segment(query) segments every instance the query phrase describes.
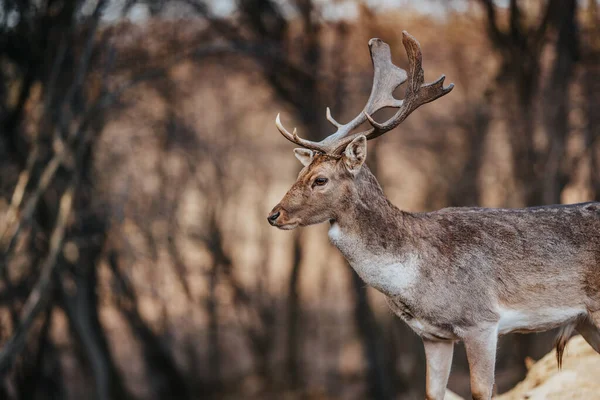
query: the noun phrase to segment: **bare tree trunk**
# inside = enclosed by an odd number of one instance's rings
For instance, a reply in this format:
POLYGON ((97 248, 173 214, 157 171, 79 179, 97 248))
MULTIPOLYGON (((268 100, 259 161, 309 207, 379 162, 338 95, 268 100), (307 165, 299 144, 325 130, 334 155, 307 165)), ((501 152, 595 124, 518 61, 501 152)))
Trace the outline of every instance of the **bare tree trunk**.
POLYGON ((370 398, 377 400, 392 399, 394 398, 390 376, 386 368, 387 363, 386 360, 384 347, 385 343, 379 330, 376 319, 369 304, 365 284, 356 273, 352 269, 352 282, 355 294, 355 307, 354 311, 356 324, 363 343, 365 356, 368 366, 368 381, 370 398))
POLYGON ((472 104, 468 106, 468 111, 458 117, 460 119, 456 123, 464 126, 469 146, 467 150, 468 157, 459 175, 459 180, 456 185, 451 186, 449 196, 449 206, 479 206, 481 201, 481 195, 479 181, 479 174, 485 158, 485 144, 490 116, 487 111, 488 106, 479 104, 472 104))
POLYGON ((587 104, 587 114, 588 118, 586 134, 586 142, 591 154, 591 182, 595 199, 600 202, 600 110, 600 66, 592 64, 587 66, 585 75, 587 104))
POLYGON ((145 323, 137 308, 137 300, 135 292, 130 282, 122 273, 118 264, 118 254, 112 250, 108 255, 108 262, 112 272, 117 292, 121 295, 120 310, 129 324, 133 334, 141 342, 142 352, 150 378, 150 384, 153 392, 159 399, 179 399, 183 400, 192 398, 184 375, 163 342, 145 323))
POLYGON ((533 100, 537 90, 540 73, 540 57, 545 41, 545 34, 549 24, 550 13, 558 0, 550 0, 543 10, 539 23, 534 26, 527 26, 518 0, 511 0, 509 4, 509 26, 503 30, 497 22, 496 7, 492 0, 479 0, 486 14, 488 35, 490 41, 502 58, 502 66, 496 80, 496 95, 501 97, 502 109, 507 111, 504 118, 509 122, 509 137, 511 148, 514 177, 522 199, 509 198, 510 206, 540 204, 542 191, 537 178, 539 172, 536 168, 537 158, 533 139, 534 115, 533 100))
POLYGON ((295 233, 293 247, 293 262, 289 280, 287 316, 288 320, 287 327, 288 331, 286 347, 286 365, 288 381, 292 389, 298 389, 301 375, 300 370, 300 362, 299 358, 300 350, 300 331, 301 310, 298 289, 298 285, 302 256, 301 235, 299 231, 295 233))
MULTIPOLYGON (((18 368, 16 389, 18 393, 18 398, 27 399, 38 398, 42 392, 50 397, 52 396, 59 397, 64 397, 62 383, 60 378, 61 372, 59 357, 54 347, 49 334, 50 327, 52 322, 53 310, 49 307, 44 316, 44 321, 35 342, 38 347, 34 348, 33 343, 24 350, 24 354, 21 358, 18 368)), ((10 398, 7 395, 1 398, 10 398)))
POLYGON ((596 201, 600 201, 600 94, 600 32, 598 8, 596 0, 589 0, 588 5, 588 28, 591 32, 588 33, 589 41, 587 44, 589 53, 586 61, 584 79, 587 109, 586 147, 591 151, 591 184, 596 201))
POLYGON ((541 189, 536 178, 537 173, 536 169, 537 157, 533 141, 533 125, 532 105, 528 100, 516 98, 514 91, 515 86, 510 85, 502 90, 505 108, 508 112, 506 118, 509 122, 509 139, 511 147, 512 162, 515 180, 520 197, 521 199, 509 198, 509 206, 525 206, 540 205, 541 189))
POLYGON ((209 274, 209 293, 206 302, 206 307, 209 321, 208 326, 208 360, 210 368, 211 378, 210 380, 212 385, 219 388, 221 380, 221 366, 219 330, 219 320, 216 290, 219 278, 219 264, 214 261, 209 274))
POLYGON ((543 187, 543 203, 548 204, 560 203, 560 196, 563 189, 566 185, 569 177, 567 171, 564 171, 565 144, 569 129, 568 125, 569 99, 569 87, 575 62, 578 58, 578 41, 576 16, 577 0, 564 0, 555 5, 552 15, 553 24, 559 33, 555 48, 556 53, 551 75, 545 90, 544 123, 550 146, 548 155, 545 164, 543 187))
POLYGON ((109 347, 100 322, 98 313, 97 278, 96 263, 101 247, 96 249, 95 256, 88 251, 82 250, 76 266, 72 266, 74 277, 68 277, 66 271, 61 274, 59 289, 64 307, 72 330, 81 344, 81 348, 90 366, 94 379, 96 395, 97 400, 127 399, 131 397, 124 386, 118 369, 112 358, 109 347))

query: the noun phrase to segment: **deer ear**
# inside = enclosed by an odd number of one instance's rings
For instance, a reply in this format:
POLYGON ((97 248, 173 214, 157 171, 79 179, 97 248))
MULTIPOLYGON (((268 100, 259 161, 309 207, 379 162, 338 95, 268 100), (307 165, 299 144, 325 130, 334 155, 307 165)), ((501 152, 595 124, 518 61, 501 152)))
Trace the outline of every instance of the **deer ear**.
POLYGON ((306 166, 310 165, 312 161, 314 156, 314 152, 311 150, 303 148, 294 148, 294 153, 297 159, 305 166, 306 166))
POLYGON ((363 135, 361 135, 356 138, 349 144, 347 146, 344 153, 343 158, 344 163, 349 172, 356 175, 365 161, 367 152, 367 138, 363 135))

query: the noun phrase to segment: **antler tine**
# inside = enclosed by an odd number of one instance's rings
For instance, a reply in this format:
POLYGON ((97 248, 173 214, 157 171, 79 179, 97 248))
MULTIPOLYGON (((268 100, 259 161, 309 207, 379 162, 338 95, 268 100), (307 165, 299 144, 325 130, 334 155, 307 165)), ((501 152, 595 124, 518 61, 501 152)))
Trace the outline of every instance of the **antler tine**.
MULTIPOLYGON (((352 120, 346 124, 340 124, 336 122, 337 129, 335 133, 329 136, 321 142, 328 147, 330 153, 335 154, 340 154, 344 149, 347 144, 360 134, 369 134, 372 130, 356 134, 350 133, 367 120, 367 114, 373 114, 382 108, 389 107, 398 108, 403 104, 403 100, 398 100, 393 97, 393 91, 399 86, 407 80, 407 72, 393 64, 391 57, 391 51, 388 44, 377 38, 373 38, 369 40, 369 47, 374 70, 373 84, 369 98, 363 110, 352 120)), ((328 119, 331 123, 330 115, 330 111, 328 111, 328 119)))
POLYGON ((416 39, 405 31, 403 31, 403 43, 406 50, 409 61, 409 66, 408 83, 405 98, 395 115, 382 124, 378 123, 368 114, 365 116, 374 129, 366 136, 369 140, 380 136, 388 131, 393 129, 406 119, 412 112, 420 106, 445 95, 453 89, 454 85, 452 83, 446 87, 442 86, 446 76, 443 75, 432 83, 424 84, 424 72, 422 68, 422 54, 420 46, 416 39))
POLYGON ((341 124, 332 117, 328 106, 326 112, 327 120, 338 129, 319 143, 299 138, 295 130, 290 134, 281 124, 279 114, 276 119, 276 125, 283 136, 290 141, 306 148, 328 154, 339 155, 352 140, 360 135, 365 135, 368 140, 373 139, 396 127, 411 113, 420 106, 449 93, 455 85, 443 86, 444 76, 432 83, 424 84, 424 73, 422 67, 422 55, 419 42, 404 30, 402 39, 409 61, 409 68, 408 72, 394 65, 391 59, 390 47, 380 39, 374 38, 369 41, 369 45, 374 71, 373 84, 369 98, 364 108, 356 117, 346 124, 341 124), (374 113, 386 107, 390 107, 399 109, 392 118, 383 123, 376 122, 372 117, 374 113), (400 100, 393 98, 393 91, 408 79, 405 99, 400 100), (351 133, 366 120, 373 127, 363 132, 351 133))
POLYGON ((329 107, 327 107, 326 110, 326 117, 329 122, 337 128, 339 128, 343 125, 339 123, 332 117, 331 112, 329 107))
POLYGON ((291 133, 283 126, 280 120, 280 114, 278 113, 276 117, 275 124, 279 131, 285 138, 291 142, 306 148, 314 150, 325 153, 327 152, 327 149, 325 148, 317 142, 313 142, 305 139, 300 138, 297 133, 295 126, 292 133, 291 133))

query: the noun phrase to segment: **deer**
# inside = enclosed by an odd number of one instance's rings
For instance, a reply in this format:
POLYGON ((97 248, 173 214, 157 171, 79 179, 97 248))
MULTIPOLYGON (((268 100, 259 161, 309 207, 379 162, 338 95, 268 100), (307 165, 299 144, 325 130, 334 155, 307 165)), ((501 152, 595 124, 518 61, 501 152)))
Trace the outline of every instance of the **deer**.
POLYGON ((326 117, 336 131, 318 143, 299 137, 295 128, 291 134, 282 124, 278 113, 275 122, 280 134, 298 146, 293 152, 303 166, 295 183, 268 215, 268 223, 282 230, 329 222, 329 238, 364 282, 385 295, 389 308, 422 338, 426 357, 426 400, 444 399, 452 361, 454 343, 462 341, 467 352, 472 399, 492 399, 498 336, 513 332, 528 333, 559 328, 555 345, 559 369, 567 340, 576 330, 600 354, 600 202, 507 209, 495 208, 455 207, 429 212, 408 212, 400 210, 387 199, 377 180, 366 165, 367 141, 378 137, 398 126, 417 108, 450 93, 454 85, 444 86, 444 75, 432 83, 424 83, 421 47, 415 38, 404 31, 401 38, 408 57, 408 72, 392 63, 390 45, 375 37, 368 42, 374 71, 373 84, 369 98, 362 112, 348 123, 342 124, 335 120, 327 107, 326 117), (396 108, 394 115, 381 124, 372 115, 383 108, 396 108), (407 81, 404 99, 398 100, 393 95, 393 90, 407 81), (355 132, 366 121, 370 129, 355 132))

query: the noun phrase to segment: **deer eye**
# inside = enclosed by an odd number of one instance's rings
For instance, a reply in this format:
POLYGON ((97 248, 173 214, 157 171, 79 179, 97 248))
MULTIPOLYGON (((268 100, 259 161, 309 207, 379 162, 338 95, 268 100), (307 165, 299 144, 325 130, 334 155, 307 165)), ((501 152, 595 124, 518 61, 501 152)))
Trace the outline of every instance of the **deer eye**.
POLYGON ((324 186, 328 181, 328 179, 326 178, 320 177, 314 180, 313 186, 324 186))

